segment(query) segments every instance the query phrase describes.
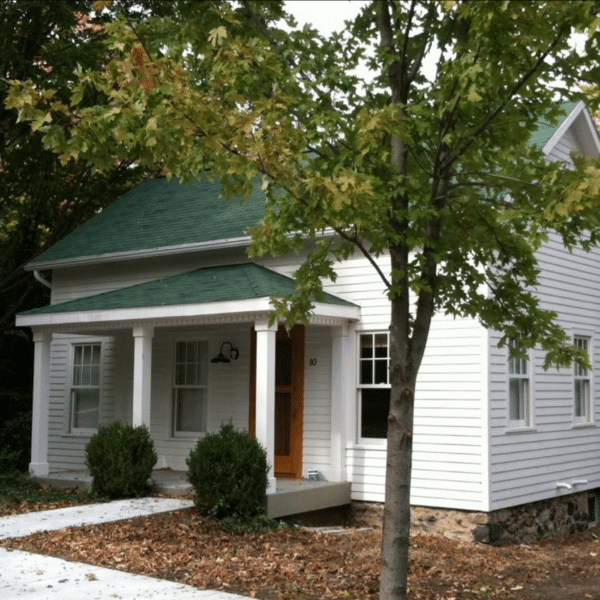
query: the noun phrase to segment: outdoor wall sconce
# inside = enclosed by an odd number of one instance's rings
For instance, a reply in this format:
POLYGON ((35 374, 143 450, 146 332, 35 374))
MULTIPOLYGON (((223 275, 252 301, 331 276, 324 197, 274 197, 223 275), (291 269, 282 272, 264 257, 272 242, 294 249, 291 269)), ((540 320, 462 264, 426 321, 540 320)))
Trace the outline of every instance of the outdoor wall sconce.
POLYGON ((239 357, 239 350, 234 347, 231 343, 226 341, 221 346, 219 354, 211 360, 211 363, 229 363, 233 360, 237 360, 239 357), (224 346, 229 345, 228 357, 223 352, 224 346))

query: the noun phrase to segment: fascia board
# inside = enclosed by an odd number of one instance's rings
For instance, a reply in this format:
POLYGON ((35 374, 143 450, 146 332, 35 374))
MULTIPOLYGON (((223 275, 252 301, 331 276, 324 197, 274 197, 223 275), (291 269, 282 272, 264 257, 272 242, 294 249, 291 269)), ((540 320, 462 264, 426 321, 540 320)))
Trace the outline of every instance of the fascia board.
MULTIPOLYGON (((163 256, 169 256, 200 251, 218 250, 248 246, 252 239, 250 235, 242 237, 179 245, 112 253, 101 254, 46 261, 31 261, 24 266, 25 270, 29 271, 92 265, 134 259, 153 258, 163 256)), ((334 231, 329 228, 315 235, 316 239, 326 238, 333 235, 334 231)), ((291 233, 290 237, 296 234, 291 233)))
POLYGON ((248 246, 251 240, 251 236, 243 236, 243 237, 218 240, 207 242, 194 243, 146 249, 69 258, 65 259, 45 261, 33 261, 26 264, 24 268, 29 271, 99 264, 131 259, 150 258, 182 254, 197 251, 206 251, 248 246))
MULTIPOLYGON (((273 308, 269 298, 265 298, 219 302, 165 306, 127 308, 38 314, 21 314, 16 316, 16 325, 20 327, 47 327, 67 325, 77 325, 140 321, 159 319, 214 316, 247 313, 271 312, 273 308)), ((330 304, 316 303, 312 313, 317 316, 353 320, 358 320, 360 316, 360 308, 356 306, 346 306, 330 304)))

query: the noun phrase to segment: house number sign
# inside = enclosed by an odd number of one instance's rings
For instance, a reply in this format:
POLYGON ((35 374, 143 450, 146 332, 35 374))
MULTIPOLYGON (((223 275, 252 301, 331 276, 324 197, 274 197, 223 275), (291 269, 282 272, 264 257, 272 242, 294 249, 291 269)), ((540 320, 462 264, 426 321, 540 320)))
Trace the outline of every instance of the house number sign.
POLYGON ((310 358, 309 361, 309 366, 316 366, 317 362, 317 359, 315 358, 310 358))

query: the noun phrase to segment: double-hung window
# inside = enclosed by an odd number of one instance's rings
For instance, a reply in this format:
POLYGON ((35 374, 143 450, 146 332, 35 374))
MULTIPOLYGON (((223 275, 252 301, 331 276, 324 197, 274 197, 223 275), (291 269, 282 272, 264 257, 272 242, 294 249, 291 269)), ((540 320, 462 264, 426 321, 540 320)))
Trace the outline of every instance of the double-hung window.
POLYGON ((208 366, 208 343, 204 341, 176 341, 175 348, 173 430, 175 434, 185 434, 206 432, 207 424, 208 366))
MULTIPOLYGON (((578 362, 574 362, 574 419, 575 423, 586 423, 591 422, 592 418, 591 403, 591 388, 590 373, 588 369, 578 362)), ((574 336, 574 345, 589 353, 589 338, 581 336, 574 336)))
POLYGON ((390 383, 389 368, 390 364, 389 345, 389 332, 381 333, 364 333, 359 336, 358 394, 359 398, 359 437, 366 440, 383 439, 387 438, 387 423, 390 401, 390 383))
POLYGON ((73 344, 73 358, 71 392, 71 430, 97 430, 99 423, 100 395, 101 343, 73 344))
MULTIPOLYGON (((509 379, 509 390, 508 415, 509 427, 531 427, 530 385, 529 362, 526 358, 514 357, 509 355, 508 363, 509 379)), ((509 343, 509 350, 517 348, 516 342, 512 339, 509 343)))

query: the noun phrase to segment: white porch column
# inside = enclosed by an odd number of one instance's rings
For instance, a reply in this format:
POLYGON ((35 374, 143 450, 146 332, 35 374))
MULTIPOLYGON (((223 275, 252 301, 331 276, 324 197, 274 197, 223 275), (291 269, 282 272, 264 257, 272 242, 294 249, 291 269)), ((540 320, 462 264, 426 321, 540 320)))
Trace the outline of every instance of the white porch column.
POLYGON ((331 430, 331 467, 330 478, 334 481, 347 481, 346 458, 346 446, 351 429, 352 417, 356 410, 355 375, 355 341, 354 328, 345 322, 342 326, 331 327, 332 343, 331 430))
POLYGON ((146 425, 150 430, 151 394, 152 356, 152 340, 154 332, 154 327, 133 327, 134 347, 133 400, 133 415, 132 422, 133 426, 146 425))
POLYGON ((34 366, 33 399, 31 459, 29 466, 30 473, 35 476, 45 476, 49 474, 48 451, 49 405, 49 397, 50 361, 52 334, 48 332, 33 331, 34 349, 34 366))
POLYGON ((267 461, 270 466, 268 477, 268 483, 267 492, 274 492, 276 488, 276 480, 274 472, 275 454, 275 437, 274 433, 275 423, 275 358, 277 325, 269 326, 268 320, 255 321, 256 341, 256 405, 255 432, 257 441, 265 448, 267 455, 267 461))

